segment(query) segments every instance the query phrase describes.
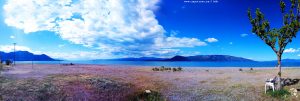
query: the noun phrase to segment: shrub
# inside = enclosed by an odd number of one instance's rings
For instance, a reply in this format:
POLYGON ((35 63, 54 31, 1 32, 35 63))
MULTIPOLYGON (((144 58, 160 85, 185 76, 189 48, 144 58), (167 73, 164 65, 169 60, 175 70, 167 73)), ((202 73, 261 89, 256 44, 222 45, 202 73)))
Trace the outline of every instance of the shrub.
POLYGON ((175 68, 173 68, 173 72, 177 71, 177 69, 175 68))
POLYGON ((159 68, 155 68, 157 67, 151 69, 154 71, 159 71, 159 68))
POLYGON ((38 100, 43 101, 50 101, 54 99, 59 100, 63 100, 67 97, 65 93, 55 85, 50 82, 46 82, 44 83, 38 87, 37 92, 37 96, 38 100))
POLYGON ((281 89, 283 90, 274 90, 276 91, 269 90, 267 91, 267 95, 268 95, 275 98, 283 99, 287 98, 291 95, 289 91, 285 89, 281 89))
POLYGON ((253 69, 254 68, 250 68, 251 72, 253 69))
POLYGON ((177 68, 178 71, 182 71, 182 68, 180 67, 177 68))
POLYGON ((11 65, 12 63, 12 61, 10 60, 6 60, 5 63, 7 65, 11 65))
POLYGON ((162 95, 161 93, 155 91, 151 91, 151 93, 142 92, 138 93, 132 97, 131 96, 130 101, 165 101, 165 100, 162 95))
MULTIPOLYGON (((3 69, 2 60, 0 60, 0 71, 3 69)), ((1 99, 0 98, 0 100, 1 100, 1 99)))
POLYGON ((152 68, 152 71, 181 71, 184 69, 181 67, 175 68, 160 66, 162 67, 156 68, 158 67, 152 68))
POLYGON ((239 71, 243 71, 242 67, 241 69, 240 67, 239 71))

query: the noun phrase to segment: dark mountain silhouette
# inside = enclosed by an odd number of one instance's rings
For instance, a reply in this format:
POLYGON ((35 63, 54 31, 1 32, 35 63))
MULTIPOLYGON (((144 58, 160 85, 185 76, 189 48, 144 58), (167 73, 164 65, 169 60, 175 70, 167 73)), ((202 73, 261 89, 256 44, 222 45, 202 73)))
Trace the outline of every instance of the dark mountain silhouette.
POLYGON ((196 56, 186 56, 188 57, 180 56, 174 56, 173 58, 167 59, 165 60, 168 61, 228 61, 243 62, 255 62, 252 60, 240 57, 238 57, 227 55, 198 55, 196 56))
MULTIPOLYGON (((283 59, 280 61, 285 62, 300 62, 300 59, 283 59)), ((276 59, 276 61, 277 61, 277 60, 276 59)))
MULTIPOLYGON (((149 57, 133 58, 126 58, 110 59, 106 59, 105 60, 120 61, 227 61, 244 62, 255 62, 252 60, 240 57, 231 56, 227 55, 205 55, 189 56, 182 56, 176 55, 178 56, 175 56, 171 58, 161 58, 149 57)), ((99 60, 103 60, 105 59, 99 59, 99 60)))
MULTIPOLYGON (((300 59, 282 59, 281 62, 300 62, 300 59)), ((264 61, 267 62, 277 62, 277 60, 273 60, 271 61, 264 61)))
MULTIPOLYGON (((16 61, 54 61, 56 60, 44 54, 38 55, 36 55, 27 51, 18 51, 15 53, 15 57, 16 61)), ((14 60, 14 52, 8 52, 10 53, 1 52, 0 50, 0 59, 3 60, 14 60)))

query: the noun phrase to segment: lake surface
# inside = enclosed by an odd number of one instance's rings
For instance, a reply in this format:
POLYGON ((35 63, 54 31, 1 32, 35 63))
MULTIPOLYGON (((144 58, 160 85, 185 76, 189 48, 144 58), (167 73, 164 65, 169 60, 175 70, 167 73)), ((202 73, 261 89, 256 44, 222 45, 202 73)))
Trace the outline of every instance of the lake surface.
MULTIPOLYGON (((15 63, 25 63, 32 64, 30 63, 37 64, 65 64, 69 63, 80 64, 94 64, 113 65, 127 65, 154 66, 170 66, 192 67, 275 67, 277 63, 275 62, 197 62, 179 61, 175 62, 165 61, 32 61, 18 61, 15 63)), ((282 66, 287 67, 300 67, 300 62, 284 62, 283 61, 282 66)))

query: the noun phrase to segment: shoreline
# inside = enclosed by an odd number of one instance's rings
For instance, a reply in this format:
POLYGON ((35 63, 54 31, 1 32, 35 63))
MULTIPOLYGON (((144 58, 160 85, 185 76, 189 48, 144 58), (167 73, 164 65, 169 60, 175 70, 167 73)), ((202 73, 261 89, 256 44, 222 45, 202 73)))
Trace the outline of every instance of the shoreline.
MULTIPOLYGON (((253 67, 257 68, 266 67, 271 68, 276 66, 278 64, 275 62, 204 62, 186 61, 169 62, 161 61, 91 61, 87 60, 85 61, 16 61, 17 64, 60 64, 68 64, 73 63, 73 64, 92 65, 117 65, 115 64, 120 65, 141 66, 163 66, 174 67, 178 66, 185 67, 253 67)), ((284 67, 300 67, 300 62, 283 62, 282 65, 284 67)))
MULTIPOLYGON (((224 67, 226 68, 205 68, 183 67, 183 71, 152 71, 153 66, 139 66, 117 65, 81 65, 77 64, 68 66, 64 66, 49 64, 34 64, 33 69, 31 64, 17 65, 9 70, 2 71, 1 75, 5 77, 11 78, 9 82, 13 82, 3 85, 8 89, 16 82, 28 82, 33 80, 37 80, 40 82, 47 80, 53 82, 60 82, 54 84, 66 84, 59 87, 63 87, 67 91, 71 89, 75 92, 79 92, 84 88, 77 88, 83 86, 82 84, 78 84, 76 80, 81 80, 81 82, 88 80, 91 78, 98 78, 108 80, 112 80, 118 82, 122 82, 126 84, 133 85, 130 89, 135 91, 131 93, 148 89, 161 92, 165 98, 171 101, 180 101, 209 100, 245 100, 249 101, 258 100, 269 100, 274 98, 264 95, 264 82, 269 78, 275 77, 278 69, 272 68, 254 68, 254 70, 247 69, 243 69, 243 71, 239 71, 239 68, 232 68, 224 67)), ((283 78, 299 78, 300 68, 283 68, 283 78)), ((289 90, 291 87, 300 88, 299 82, 298 85, 287 87, 289 90)), ((86 93, 93 95, 95 93, 88 93, 94 89, 89 89, 86 93)), ((26 85, 31 87, 31 83, 26 85)), ((23 85, 13 85, 18 87, 23 85)), ((84 94, 80 96, 86 97, 84 94)), ((296 100, 300 100, 298 97, 296 100)), ((16 91, 13 90, 12 93, 16 91)), ((73 97, 78 95, 74 95, 73 97)))
MULTIPOLYGON (((220 69, 225 68, 223 69, 228 68, 276 68, 276 66, 271 66, 273 67, 269 66, 164 66, 167 67, 175 67, 192 68, 222 68, 220 69)), ((158 66, 154 65, 140 65, 136 64, 138 65, 124 64, 92 64, 76 63, 72 63, 75 65, 87 65, 104 66, 119 66, 123 67, 121 66, 128 67, 160 67, 165 65, 158 66)), ((33 65, 61 65, 68 64, 68 65, 73 62, 68 62, 70 63, 62 63, 58 64, 60 63, 55 64, 49 63, 34 63, 33 65)), ((300 66, 282 66, 282 68, 300 68, 300 66)), ((31 65, 33 64, 31 63, 19 63, 17 64, 15 65, 31 65)))

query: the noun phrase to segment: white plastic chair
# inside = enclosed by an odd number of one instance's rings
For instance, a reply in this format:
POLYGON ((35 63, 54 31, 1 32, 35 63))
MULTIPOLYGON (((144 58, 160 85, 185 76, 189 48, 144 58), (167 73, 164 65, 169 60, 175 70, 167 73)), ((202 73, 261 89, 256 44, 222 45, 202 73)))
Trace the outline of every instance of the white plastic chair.
POLYGON ((275 84, 274 79, 270 79, 266 81, 265 86, 265 93, 266 93, 268 89, 267 88, 267 87, 271 87, 274 92, 275 88, 275 84))

